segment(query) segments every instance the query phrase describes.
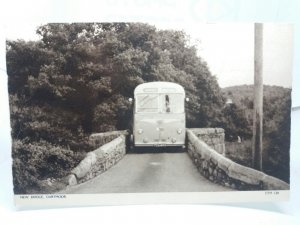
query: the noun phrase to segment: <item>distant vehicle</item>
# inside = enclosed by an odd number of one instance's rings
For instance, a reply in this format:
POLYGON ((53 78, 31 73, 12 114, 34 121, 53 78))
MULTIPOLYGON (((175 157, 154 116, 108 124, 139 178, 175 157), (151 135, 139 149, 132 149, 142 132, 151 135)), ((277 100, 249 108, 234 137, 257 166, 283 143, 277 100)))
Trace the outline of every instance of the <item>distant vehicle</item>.
POLYGON ((137 86, 134 91, 133 127, 132 142, 135 147, 144 146, 180 146, 184 147, 185 143, 185 138, 186 120, 184 104, 185 102, 185 92, 183 87, 179 84, 168 82, 150 82, 148 83, 144 83, 137 86))

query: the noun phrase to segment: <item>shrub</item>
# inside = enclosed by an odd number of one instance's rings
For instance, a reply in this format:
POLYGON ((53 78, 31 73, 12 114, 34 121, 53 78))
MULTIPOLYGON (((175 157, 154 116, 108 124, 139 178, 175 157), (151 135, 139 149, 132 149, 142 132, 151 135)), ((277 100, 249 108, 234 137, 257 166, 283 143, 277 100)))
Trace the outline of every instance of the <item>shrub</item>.
POLYGON ((14 190, 16 194, 25 193, 29 193, 34 190, 39 190, 39 181, 44 179, 51 178, 60 178, 67 175, 68 171, 75 167, 83 158, 85 154, 84 153, 74 152, 71 150, 63 148, 59 146, 55 146, 45 141, 36 142, 30 143, 26 143, 26 140, 14 140, 12 149, 13 165, 13 175, 14 190))

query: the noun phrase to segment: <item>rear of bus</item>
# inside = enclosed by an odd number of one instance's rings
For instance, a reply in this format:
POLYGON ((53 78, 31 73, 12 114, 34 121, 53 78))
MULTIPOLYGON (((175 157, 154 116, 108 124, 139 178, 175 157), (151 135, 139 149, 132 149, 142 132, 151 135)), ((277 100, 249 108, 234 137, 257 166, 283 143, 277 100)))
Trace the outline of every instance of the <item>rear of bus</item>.
POLYGON ((183 87, 177 84, 168 82, 151 82, 149 83, 145 83, 137 86, 134 93, 135 100, 134 115, 133 136, 134 146, 184 146, 185 142, 185 114, 184 107, 185 93, 183 87))

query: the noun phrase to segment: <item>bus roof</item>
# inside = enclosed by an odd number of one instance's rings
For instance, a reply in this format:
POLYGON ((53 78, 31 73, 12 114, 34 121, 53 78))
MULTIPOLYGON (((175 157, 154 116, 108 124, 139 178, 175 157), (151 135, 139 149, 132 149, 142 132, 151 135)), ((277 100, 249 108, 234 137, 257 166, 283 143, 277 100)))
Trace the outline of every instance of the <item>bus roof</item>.
POLYGON ((136 87, 134 91, 134 94, 141 93, 183 93, 184 95, 184 88, 180 85, 176 83, 168 82, 163 82, 157 81, 159 82, 150 82, 141 84, 136 87))

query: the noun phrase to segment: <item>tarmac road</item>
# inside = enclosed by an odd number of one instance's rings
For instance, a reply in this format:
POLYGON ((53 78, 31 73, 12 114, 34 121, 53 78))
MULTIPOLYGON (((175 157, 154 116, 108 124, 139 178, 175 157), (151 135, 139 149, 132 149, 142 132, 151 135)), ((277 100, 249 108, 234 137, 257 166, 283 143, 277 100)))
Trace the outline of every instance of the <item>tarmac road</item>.
POLYGON ((232 189, 213 183, 201 176, 192 162, 192 161, 186 152, 174 151, 173 152, 167 151, 162 152, 160 151, 144 152, 140 153, 136 151, 136 153, 126 154, 124 158, 111 168, 93 179, 78 185, 69 187, 60 193, 73 194, 113 193, 125 193, 148 192, 196 192, 231 191, 232 189))

